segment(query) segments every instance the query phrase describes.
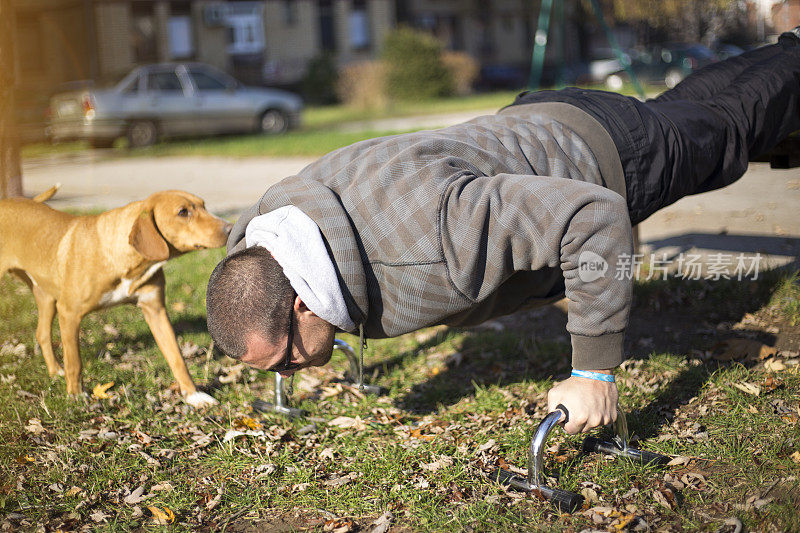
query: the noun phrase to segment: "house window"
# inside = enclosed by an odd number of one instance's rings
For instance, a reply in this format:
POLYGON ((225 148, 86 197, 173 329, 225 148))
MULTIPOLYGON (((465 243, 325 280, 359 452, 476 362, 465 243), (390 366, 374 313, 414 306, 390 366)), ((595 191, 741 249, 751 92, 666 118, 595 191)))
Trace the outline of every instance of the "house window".
POLYGON ((251 2, 237 2, 229 4, 230 10, 226 18, 226 23, 228 27, 228 54, 235 55, 255 54, 262 52, 265 48, 265 39, 262 18, 262 7, 259 3, 251 2))
POLYGON ((190 58, 194 53, 194 49, 191 19, 189 16, 171 16, 168 21, 168 37, 169 53, 171 58, 180 59, 190 58))
POLYGON ((297 5, 295 0, 284 0, 282 10, 283 8, 283 16, 284 24, 288 26, 294 26, 297 22, 298 15, 297 12, 297 5))
POLYGON ((319 32, 321 48, 326 51, 334 51, 336 48, 336 39, 332 0, 318 0, 319 24, 319 32))
POLYGON ((157 50, 156 46, 155 21, 153 13, 153 4, 141 2, 132 2, 131 36, 135 61, 138 63, 147 63, 157 61, 157 50))
POLYGON ((369 19, 365 0, 354 0, 352 10, 349 17, 350 46, 354 49, 367 49, 370 45, 370 36, 369 19))

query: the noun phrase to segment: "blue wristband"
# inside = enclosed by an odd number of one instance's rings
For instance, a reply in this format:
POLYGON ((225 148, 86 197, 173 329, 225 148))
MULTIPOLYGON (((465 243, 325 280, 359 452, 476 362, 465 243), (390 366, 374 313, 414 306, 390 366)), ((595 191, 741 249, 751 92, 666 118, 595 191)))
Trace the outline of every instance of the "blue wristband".
POLYGON ((595 372, 580 370, 572 370, 571 376, 575 377, 579 377, 601 381, 608 382, 615 382, 615 377, 612 375, 595 372))

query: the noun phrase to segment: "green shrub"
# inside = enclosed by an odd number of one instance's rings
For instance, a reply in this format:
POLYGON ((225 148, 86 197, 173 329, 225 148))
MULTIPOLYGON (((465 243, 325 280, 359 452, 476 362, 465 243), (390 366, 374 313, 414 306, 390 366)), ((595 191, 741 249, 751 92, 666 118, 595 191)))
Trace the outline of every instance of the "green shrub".
POLYGON ((319 104, 330 104, 338 102, 336 89, 338 80, 338 72, 333 55, 327 51, 309 61, 306 72, 301 83, 301 91, 306 101, 310 103, 319 104))
POLYGON ((384 42, 382 57, 386 70, 386 89, 390 97, 399 100, 420 100, 451 95, 454 90, 453 76, 442 60, 442 51, 440 43, 434 38, 426 34, 407 28, 400 28, 388 34, 384 42))

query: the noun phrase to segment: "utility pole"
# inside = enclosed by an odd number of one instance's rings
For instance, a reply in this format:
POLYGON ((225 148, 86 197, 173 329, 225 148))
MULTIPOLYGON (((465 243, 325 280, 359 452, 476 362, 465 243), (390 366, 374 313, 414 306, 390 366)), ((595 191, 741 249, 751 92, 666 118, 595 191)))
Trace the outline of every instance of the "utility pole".
POLYGON ((0 198, 23 196, 19 135, 16 123, 14 94, 15 82, 14 30, 16 17, 11 0, 0 0, 0 198))

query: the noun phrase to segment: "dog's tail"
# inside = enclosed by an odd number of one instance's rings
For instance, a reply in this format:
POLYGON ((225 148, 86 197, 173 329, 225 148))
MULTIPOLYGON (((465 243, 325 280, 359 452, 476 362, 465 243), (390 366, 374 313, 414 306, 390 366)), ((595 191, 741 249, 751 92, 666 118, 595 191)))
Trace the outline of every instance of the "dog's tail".
POLYGON ((59 189, 61 187, 61 183, 57 183, 47 190, 37 195, 33 199, 33 201, 41 203, 46 201, 53 197, 59 189))

